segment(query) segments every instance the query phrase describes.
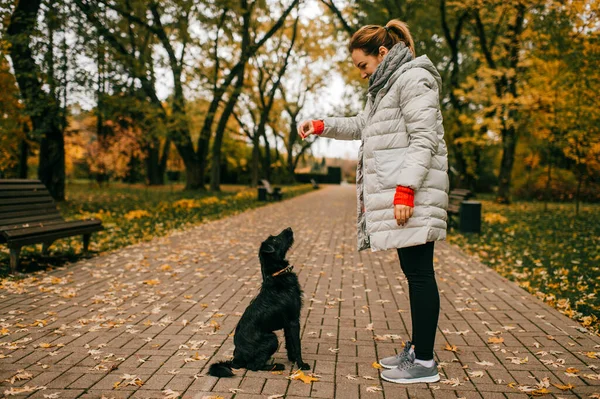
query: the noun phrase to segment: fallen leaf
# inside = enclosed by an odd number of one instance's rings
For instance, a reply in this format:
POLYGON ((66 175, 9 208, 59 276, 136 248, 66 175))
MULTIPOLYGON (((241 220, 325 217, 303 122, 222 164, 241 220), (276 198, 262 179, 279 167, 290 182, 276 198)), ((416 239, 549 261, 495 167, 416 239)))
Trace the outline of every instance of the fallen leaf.
POLYGON ((383 369, 383 367, 377 362, 373 362, 372 365, 373 368, 378 369, 383 369))
POLYGON ((444 350, 454 352, 458 352, 458 349, 456 345, 451 345, 448 343, 446 343, 446 347, 445 345, 444 350))
POLYGON ((164 397, 164 399, 176 399, 180 397, 182 395, 178 392, 174 391, 170 389, 167 389, 162 391, 162 392, 165 396, 164 397))
POLYGON ((382 391, 382 388, 377 386, 368 386, 370 387, 366 387, 366 392, 372 393, 380 391, 382 391))
POLYGON ((470 377, 483 377, 485 373, 483 372, 485 371, 473 371, 468 373, 470 377))
POLYGON ((476 362, 476 364, 483 366, 492 366, 495 364, 488 361, 483 361, 481 362, 476 362))
POLYGON ((563 385, 555 384, 553 383, 554 386, 561 390, 570 390, 576 387, 571 384, 563 385))
POLYGON ((307 384, 309 384, 315 381, 319 381, 320 380, 309 375, 305 375, 302 371, 297 371, 296 373, 289 377, 289 379, 296 380, 300 380, 307 384))
POLYGON ((492 337, 488 338, 488 343, 493 344, 499 344, 504 342, 504 338, 502 337, 492 337))

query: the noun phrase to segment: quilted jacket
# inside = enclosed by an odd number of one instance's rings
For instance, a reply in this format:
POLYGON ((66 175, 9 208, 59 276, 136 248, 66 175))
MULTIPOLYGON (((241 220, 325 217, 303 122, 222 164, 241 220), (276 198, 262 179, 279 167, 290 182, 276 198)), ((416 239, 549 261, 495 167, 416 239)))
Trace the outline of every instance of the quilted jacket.
POLYGON ((364 110, 358 116, 343 118, 323 118, 324 130, 320 136, 345 140, 361 140, 356 174, 358 251, 369 248, 373 251, 407 247, 422 244, 426 242, 446 239, 449 179, 448 181, 447 150, 439 102, 441 87, 441 77, 427 56, 420 56, 400 66, 374 98, 368 94, 364 110), (405 225, 398 226, 394 216, 393 198, 398 185, 412 188, 415 193, 413 214, 405 225))

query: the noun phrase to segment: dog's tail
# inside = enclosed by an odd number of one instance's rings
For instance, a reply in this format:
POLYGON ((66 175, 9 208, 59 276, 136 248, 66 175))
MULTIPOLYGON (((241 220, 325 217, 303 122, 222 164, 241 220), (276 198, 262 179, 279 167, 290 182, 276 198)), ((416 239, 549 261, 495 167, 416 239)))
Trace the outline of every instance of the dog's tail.
POLYGON ((209 375, 217 377, 230 377, 234 376, 232 369, 232 361, 220 361, 222 362, 217 362, 210 365, 208 373, 209 375))

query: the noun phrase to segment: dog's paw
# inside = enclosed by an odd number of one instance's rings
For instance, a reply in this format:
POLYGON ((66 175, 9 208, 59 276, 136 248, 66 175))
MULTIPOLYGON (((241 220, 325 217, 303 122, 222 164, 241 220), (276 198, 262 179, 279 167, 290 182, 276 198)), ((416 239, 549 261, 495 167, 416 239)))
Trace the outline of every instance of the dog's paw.
POLYGON ((285 370, 285 366, 283 364, 277 363, 273 363, 272 366, 271 371, 280 371, 285 370))
POLYGON ((302 362, 300 363, 298 363, 298 367, 302 370, 308 370, 310 369, 310 365, 306 363, 302 362))

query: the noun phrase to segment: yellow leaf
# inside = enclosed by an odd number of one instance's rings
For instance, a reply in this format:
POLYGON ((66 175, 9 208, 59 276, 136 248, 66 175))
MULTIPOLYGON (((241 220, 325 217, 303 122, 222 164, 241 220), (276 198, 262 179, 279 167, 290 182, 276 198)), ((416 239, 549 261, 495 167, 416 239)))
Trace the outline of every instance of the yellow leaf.
POLYGON ((574 388, 576 387, 571 384, 565 385, 553 384, 554 386, 561 390, 569 390, 574 388))
POLYGON ((377 362, 373 362, 372 365, 373 368, 378 369, 382 369, 383 367, 377 362))
POLYGON ((220 329, 220 324, 214 320, 212 320, 211 319, 210 324, 214 329, 215 331, 220 329))
POLYGON ((448 343, 446 343, 446 347, 445 345, 444 350, 450 351, 453 352, 458 352, 458 349, 456 345, 451 345, 448 343))
POLYGON ((113 389, 118 389, 121 383, 120 381, 116 382, 115 382, 113 386, 113 389))
POLYGON ((152 279, 150 280, 146 280, 142 283, 144 284, 149 285, 156 285, 160 284, 160 280, 156 279, 152 279))
POLYGON ((8 328, 2 327, 4 328, 0 329, 0 335, 10 335, 10 330, 6 329, 8 328))
POLYGON ((302 380, 304 383, 309 384, 315 381, 319 381, 319 379, 313 377, 308 375, 306 375, 301 371, 299 371, 290 377, 293 380, 302 380))
POLYGON ((168 271, 172 270, 172 267, 170 265, 166 264, 164 265, 163 265, 159 268, 163 271, 168 271))
POLYGON ((41 343, 40 342, 39 347, 44 348, 48 348, 52 347, 52 344, 46 343, 41 343))
POLYGON ((589 358, 593 359, 597 359, 598 358, 597 356, 597 352, 586 352, 585 355, 589 358))
POLYGON ((566 369, 566 372, 571 373, 577 373, 581 370, 571 367, 566 369))
POLYGON ((501 337, 492 337, 488 338, 488 343, 493 344, 499 344, 504 342, 504 339, 501 337))
POLYGON ((544 388, 540 388, 542 389, 537 389, 533 391, 526 393, 532 396, 540 396, 551 393, 548 389, 544 388))

